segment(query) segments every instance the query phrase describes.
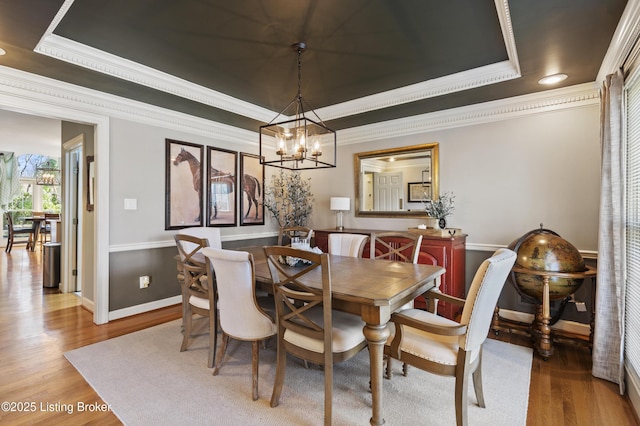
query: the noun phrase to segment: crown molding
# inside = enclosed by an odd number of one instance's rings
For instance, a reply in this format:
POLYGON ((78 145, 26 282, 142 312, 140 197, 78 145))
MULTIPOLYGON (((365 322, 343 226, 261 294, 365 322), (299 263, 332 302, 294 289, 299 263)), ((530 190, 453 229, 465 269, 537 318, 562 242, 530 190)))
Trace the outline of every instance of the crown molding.
MULTIPOLYGON (((33 51, 47 56, 114 77, 128 81, 263 122, 270 122, 278 113, 246 102, 137 63, 53 34, 56 27, 72 5, 73 0, 66 0, 33 51)), ((429 80, 419 83, 318 109, 316 111, 325 121, 430 98, 514 79, 521 77, 507 0, 494 0, 509 60, 429 80)))
POLYGON ((520 77, 510 60, 489 65, 430 80, 423 82, 345 102, 331 106, 314 110, 325 121, 372 111, 439 96, 514 79, 520 77))
POLYGON ((257 120, 268 122, 275 116, 275 112, 238 99, 143 65, 82 44, 53 34, 45 34, 34 49, 35 52, 91 70, 177 96, 257 120))
POLYGON ((534 114, 556 110, 596 105, 600 102, 599 91, 593 82, 583 84, 495 101, 414 116, 338 131, 337 134, 340 145, 354 144, 376 140, 423 133, 446 129, 499 121, 534 114))
POLYGON ((521 73, 519 61, 516 46, 512 23, 508 4, 508 0, 494 0, 506 48, 508 57, 514 69, 515 72, 519 77, 521 73))
POLYGON ((629 55, 640 38, 640 0, 629 0, 624 10, 621 18, 615 31, 596 78, 596 82, 599 86, 603 83, 607 75, 612 73, 624 65, 629 55))
POLYGON ((255 132, 155 106, 48 78, 28 73, 0 65, 0 96, 6 96, 4 104, 18 111, 25 111, 22 100, 27 99, 38 102, 45 106, 45 111, 40 111, 48 116, 57 117, 56 109, 62 107, 85 112, 183 131, 208 137, 214 136, 217 140, 232 143, 245 143, 257 145, 257 137, 255 132))
MULTIPOLYGON (((57 118, 61 108, 74 110, 82 113, 123 119, 195 134, 234 144, 241 143, 257 145, 257 133, 216 122, 86 88, 6 67, 0 65, 0 96, 3 107, 29 113, 33 101, 41 105, 39 114, 57 118)), ((438 130, 492 122, 554 110, 581 107, 599 103, 599 91, 593 82, 579 85, 442 111, 414 116, 338 131, 339 145, 344 145, 428 132, 438 130)))

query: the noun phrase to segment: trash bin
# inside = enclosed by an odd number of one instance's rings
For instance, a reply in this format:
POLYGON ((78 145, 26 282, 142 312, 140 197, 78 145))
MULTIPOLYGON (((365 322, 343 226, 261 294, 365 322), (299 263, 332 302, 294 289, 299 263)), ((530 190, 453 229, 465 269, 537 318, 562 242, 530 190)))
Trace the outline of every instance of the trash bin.
POLYGON ((44 249, 43 256, 43 287, 54 288, 59 286, 60 280, 60 265, 61 243, 50 242, 43 245, 44 249))

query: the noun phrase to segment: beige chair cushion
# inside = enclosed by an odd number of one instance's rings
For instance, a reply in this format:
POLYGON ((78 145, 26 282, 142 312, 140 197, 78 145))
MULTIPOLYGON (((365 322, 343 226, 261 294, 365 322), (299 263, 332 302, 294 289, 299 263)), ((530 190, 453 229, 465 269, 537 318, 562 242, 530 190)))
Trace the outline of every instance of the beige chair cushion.
MULTIPOLYGON (((444 336, 426 332, 410 327, 404 327, 403 339, 400 346, 401 350, 416 356, 436 363, 455 366, 457 363, 457 359, 459 347, 459 336, 444 336)), ((430 324, 442 327, 459 327, 460 324, 456 322, 429 312, 415 309, 402 310, 402 314, 417 320, 423 323, 430 324)), ((395 334, 395 330, 393 327, 387 343, 389 346, 395 334)), ((472 361, 477 355, 478 351, 472 355, 472 361)))
MULTIPOLYGON (((193 236, 199 238, 206 238, 208 241, 209 247, 222 249, 221 240, 220 228, 208 227, 192 227, 178 230, 178 234, 187 235, 193 236)), ((183 242, 184 246, 185 252, 191 252, 196 246, 189 242, 183 242)))
POLYGON ((208 298, 199 297, 192 295, 189 298, 189 304, 190 304, 198 308, 209 310, 209 302, 208 298))
POLYGON ((361 255, 360 251, 364 242, 369 238, 367 235, 353 234, 331 233, 328 240, 328 251, 330 254, 353 257, 358 257, 361 255))
POLYGON ((224 250, 207 247, 202 250, 203 254, 211 260, 217 283, 217 288, 219 297, 217 305, 219 309, 221 329, 235 339, 258 340, 272 336, 277 333, 277 328, 272 319, 258 308, 255 297, 255 288, 253 266, 249 259, 250 254, 242 251, 224 250))
MULTIPOLYGON (((339 311, 334 310, 332 317, 332 325, 333 351, 336 353, 344 352, 355 347, 365 340, 364 334, 362 332, 365 324, 359 316, 339 311)), ((321 339, 315 339, 301 335, 287 328, 284 334, 284 340, 297 346, 315 352, 320 353, 324 353, 324 341, 321 339)), ((323 316, 323 311, 321 307, 315 307, 308 311, 308 317, 320 325, 324 325, 323 316)))

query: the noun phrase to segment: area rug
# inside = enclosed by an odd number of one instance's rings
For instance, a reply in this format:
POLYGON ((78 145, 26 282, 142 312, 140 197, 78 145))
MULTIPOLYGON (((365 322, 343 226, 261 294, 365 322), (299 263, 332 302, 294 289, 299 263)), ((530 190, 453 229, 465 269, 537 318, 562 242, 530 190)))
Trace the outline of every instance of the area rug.
MULTIPOLYGON (((285 381, 279 407, 271 408, 269 404, 275 371, 275 338, 260 352, 259 400, 251 401, 251 343, 231 340, 220 374, 214 377, 206 364, 208 340, 205 321, 195 321, 196 335, 186 352, 178 352, 181 342, 180 321, 174 321, 137 332, 67 352, 65 356, 83 376, 125 425, 319 425, 323 424, 323 372, 318 366, 307 369, 295 358, 288 359, 285 381)), ((531 349, 487 339, 483 361, 483 379, 486 408, 478 408, 472 385, 469 390, 468 413, 470 425, 526 425, 532 353, 531 349)), ((410 367, 408 377, 401 376, 401 363, 396 361, 392 379, 383 381, 383 412, 387 425, 455 425, 454 379, 432 375, 410 367)), ((334 371, 333 425, 368 425, 371 414, 371 401, 369 389, 369 358, 366 350, 347 362, 336 364, 334 371)))

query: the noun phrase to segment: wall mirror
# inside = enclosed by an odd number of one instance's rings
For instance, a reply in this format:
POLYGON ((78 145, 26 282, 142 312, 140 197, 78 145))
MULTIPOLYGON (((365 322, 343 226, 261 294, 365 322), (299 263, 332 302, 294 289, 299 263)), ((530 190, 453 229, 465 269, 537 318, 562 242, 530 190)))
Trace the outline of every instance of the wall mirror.
POLYGON ((439 173, 438 154, 438 142, 411 146, 358 153, 354 154, 355 187, 356 193, 355 212, 358 217, 425 217, 424 206, 424 201, 438 197, 439 192, 438 177, 439 173))

